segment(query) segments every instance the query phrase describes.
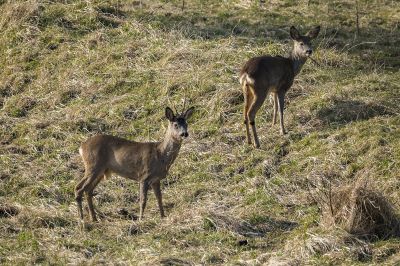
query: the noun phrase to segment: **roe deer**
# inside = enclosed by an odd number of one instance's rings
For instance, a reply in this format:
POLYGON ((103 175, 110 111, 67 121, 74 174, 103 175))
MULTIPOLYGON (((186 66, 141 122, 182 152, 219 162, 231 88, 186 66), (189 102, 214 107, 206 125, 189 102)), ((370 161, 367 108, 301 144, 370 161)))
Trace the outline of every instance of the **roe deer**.
POLYGON ((290 35, 294 42, 294 46, 290 55, 288 58, 277 56, 261 56, 252 58, 248 60, 241 70, 240 75, 240 81, 244 95, 244 121, 246 128, 247 140, 250 145, 252 142, 249 130, 249 124, 251 125, 254 137, 254 141, 255 147, 259 148, 260 146, 255 124, 255 117, 257 112, 270 92, 274 107, 272 124, 276 124, 276 115, 279 101, 280 121, 281 134, 285 134, 283 115, 284 107, 284 96, 293 83, 295 77, 300 71, 307 59, 312 53, 311 40, 317 37, 321 26, 317 26, 305 35, 300 35, 299 31, 293 26, 290 29, 290 35))
POLYGON ((183 138, 189 137, 188 131, 187 120, 192 114, 194 109, 193 107, 180 114, 175 115, 171 108, 167 107, 165 110, 165 115, 169 122, 164 139, 160 142, 148 142, 144 143, 131 141, 116 137, 107 135, 99 135, 91 137, 80 146, 79 152, 83 160, 85 168, 85 173, 84 178, 76 185, 75 192, 79 217, 83 222, 82 198, 84 193, 86 194, 89 211, 92 221, 97 221, 96 214, 94 210, 92 198, 94 189, 102 179, 108 177, 113 173, 123 177, 135 180, 139 182, 140 190, 140 212, 139 219, 142 220, 147 198, 147 192, 151 185, 157 199, 161 217, 164 217, 164 213, 160 185, 160 180, 166 177, 172 164, 177 157, 180 149, 183 138))

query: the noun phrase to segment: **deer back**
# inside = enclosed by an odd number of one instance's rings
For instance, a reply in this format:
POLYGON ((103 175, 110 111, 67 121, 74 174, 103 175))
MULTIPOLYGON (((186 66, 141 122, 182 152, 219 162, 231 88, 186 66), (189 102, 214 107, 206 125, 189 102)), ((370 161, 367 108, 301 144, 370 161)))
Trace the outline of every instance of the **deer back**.
POLYGON ((104 135, 98 135, 88 139, 88 140, 81 145, 80 152, 87 169, 94 171, 108 170, 117 174, 117 175, 132 179, 139 180, 150 175, 154 175, 160 172, 160 165, 161 161, 158 153, 157 146, 158 143, 151 142, 145 143, 136 142, 112 136, 104 135))
POLYGON ((282 88, 288 89, 292 85, 294 78, 294 74, 292 65, 291 61, 287 58, 282 57, 278 56, 275 57, 271 56, 261 56, 252 58, 246 62, 241 71, 240 76, 246 75, 249 77, 247 81, 251 80, 249 85, 253 85, 256 89, 257 87, 261 88, 266 89, 271 92, 276 92, 282 88))

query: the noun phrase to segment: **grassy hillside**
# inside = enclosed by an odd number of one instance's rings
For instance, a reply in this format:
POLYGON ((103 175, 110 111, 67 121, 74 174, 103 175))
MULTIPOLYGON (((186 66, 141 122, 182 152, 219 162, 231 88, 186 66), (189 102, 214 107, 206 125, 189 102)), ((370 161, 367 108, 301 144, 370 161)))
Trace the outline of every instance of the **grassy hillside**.
POLYGON ((343 230, 321 226, 321 201, 311 195, 323 189, 326 181, 336 188, 364 177, 399 209, 400 165, 400 4, 390 0, 359 0, 359 34, 356 25, 356 1, 310 1, 274 0, 261 4, 251 0, 203 1, 187 0, 182 11, 181 1, 150 0, 136 1, 46 1, 0 1, 0 264, 107 264, 180 265, 219 264, 252 265, 284 263, 293 264, 391 264, 400 261, 400 238, 366 239, 353 236, 343 230), (197 109, 189 124, 190 137, 183 145, 179 156, 162 186, 167 218, 160 219, 154 195, 150 193, 144 221, 138 222, 138 184, 115 176, 96 188, 95 202, 101 221, 79 230, 73 187, 84 174, 78 151, 79 144, 88 137, 102 132, 141 141, 162 139, 165 130, 164 107, 175 104, 180 108, 184 97, 197 109), (257 116, 261 149, 255 149, 245 143, 242 113, 243 99, 238 81, 238 70, 249 57, 264 54, 283 55, 291 49, 288 30, 292 24, 305 32, 315 25, 323 26, 320 35, 314 43, 316 63, 308 61, 287 96, 286 127, 289 133, 281 137, 278 126, 271 127, 272 106, 267 101, 257 116))

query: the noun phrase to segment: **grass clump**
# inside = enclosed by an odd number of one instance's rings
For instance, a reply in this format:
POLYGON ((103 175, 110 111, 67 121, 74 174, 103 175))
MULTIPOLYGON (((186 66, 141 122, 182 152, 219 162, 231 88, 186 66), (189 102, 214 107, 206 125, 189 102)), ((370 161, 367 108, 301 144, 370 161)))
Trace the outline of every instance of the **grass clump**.
POLYGON ((394 207, 382 193, 368 187, 367 182, 360 180, 353 184, 336 188, 323 200, 322 211, 321 226, 338 227, 348 232, 348 233, 362 237, 382 239, 399 236, 400 230, 400 222, 398 214, 394 207))

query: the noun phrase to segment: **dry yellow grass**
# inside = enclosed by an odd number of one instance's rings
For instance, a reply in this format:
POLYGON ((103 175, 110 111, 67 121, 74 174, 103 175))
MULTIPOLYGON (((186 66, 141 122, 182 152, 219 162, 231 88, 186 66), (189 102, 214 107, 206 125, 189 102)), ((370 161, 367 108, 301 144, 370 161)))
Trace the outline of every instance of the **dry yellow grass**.
POLYGON ((373 241, 362 240, 342 230, 320 229, 321 209, 309 196, 311 179, 329 177, 334 185, 340 187, 368 170, 368 176, 376 181, 379 189, 397 210, 399 196, 400 128, 399 63, 398 56, 400 7, 396 1, 360 1, 361 37, 355 34, 354 1, 270 1, 264 4, 254 1, 186 1, 185 9, 181 11, 181 1, 0 1, 0 193, 0 260, 0 264, 74 264, 173 265, 224 264, 257 265, 282 261, 306 264, 394 263, 398 261, 400 244, 397 238, 373 241), (86 231, 79 230, 73 192, 76 182, 84 172, 77 150, 81 141, 94 134, 105 133, 142 141, 161 139, 164 132, 163 109, 170 103, 180 104, 186 96, 197 111, 190 123, 191 138, 183 145, 180 155, 163 185, 167 218, 161 221, 152 193, 143 222, 135 221, 138 211, 138 188, 135 183, 115 177, 99 185, 95 199, 101 221, 88 227, 86 231), (282 138, 277 127, 271 127, 271 108, 265 106, 257 116, 262 149, 255 150, 245 144, 241 115, 242 105, 238 74, 241 65, 250 57, 266 53, 284 55, 290 48, 288 29, 291 25, 306 29, 321 23, 322 29, 314 58, 320 63, 307 62, 288 95, 285 121, 289 134, 282 138))

